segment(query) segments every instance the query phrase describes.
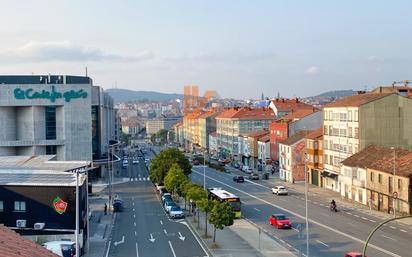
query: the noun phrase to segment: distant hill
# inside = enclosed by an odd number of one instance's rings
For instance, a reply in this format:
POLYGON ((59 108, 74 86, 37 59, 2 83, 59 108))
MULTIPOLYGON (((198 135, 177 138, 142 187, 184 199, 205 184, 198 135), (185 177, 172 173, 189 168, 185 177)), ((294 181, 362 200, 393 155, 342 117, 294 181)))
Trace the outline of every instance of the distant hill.
POLYGON ((338 98, 352 95, 356 92, 352 90, 336 90, 334 91, 329 91, 313 97, 325 97, 338 98))
POLYGON ((107 89, 106 92, 113 98, 116 103, 118 102, 139 101, 143 100, 158 101, 168 101, 178 99, 182 99, 183 95, 179 94, 175 94, 163 93, 151 91, 138 91, 123 89, 107 89))

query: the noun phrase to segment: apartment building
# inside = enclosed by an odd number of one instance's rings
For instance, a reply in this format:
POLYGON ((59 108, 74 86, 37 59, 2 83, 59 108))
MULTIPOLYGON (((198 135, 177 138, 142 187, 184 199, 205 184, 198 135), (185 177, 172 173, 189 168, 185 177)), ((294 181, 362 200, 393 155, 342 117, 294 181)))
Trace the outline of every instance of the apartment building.
POLYGON ((266 171, 268 166, 266 166, 271 164, 270 161, 270 138, 269 131, 267 134, 263 136, 258 139, 258 159, 259 165, 262 165, 262 170, 265 171, 266 171))
POLYGON ((122 122, 122 131, 124 134, 134 136, 138 134, 140 130, 140 125, 137 117, 132 117, 128 118, 122 122))
POLYGON ((278 152, 279 154, 278 142, 286 139, 301 130, 313 130, 318 128, 322 126, 322 112, 312 107, 308 108, 305 104, 303 109, 294 109, 290 112, 284 116, 271 123, 269 127, 270 133, 270 148, 271 158, 274 162, 279 160, 278 152))
POLYGON ((304 170, 305 162, 305 137, 308 133, 308 131, 301 131, 283 141, 279 141, 279 175, 280 179, 291 183, 300 182, 305 180, 305 174, 304 170))
POLYGON ((216 132, 216 118, 220 113, 220 111, 213 109, 206 111, 198 117, 199 133, 199 144, 202 149, 206 149, 206 151, 209 147, 209 135, 214 132, 216 132))
POLYGON ((263 108, 258 108, 254 109, 250 108, 231 108, 223 111, 216 117, 216 121, 218 140, 218 144, 220 148, 220 154, 229 158, 234 158, 234 155, 239 152, 239 146, 238 137, 248 133, 269 128, 269 124, 277 118, 271 109, 263 108))
POLYGON ((203 113, 203 111, 199 110, 195 110, 185 115, 183 119, 184 134, 185 140, 185 149, 189 151, 193 151, 196 147, 200 147, 200 143, 199 122, 199 118, 203 113))
POLYGON ((155 134, 161 130, 170 130, 174 124, 178 122, 183 117, 177 116, 175 117, 167 117, 155 119, 150 119, 146 121, 146 132, 149 136, 155 134))
POLYGON ((305 136, 306 146, 306 162, 308 177, 308 183, 321 187, 323 187, 324 181, 323 183, 324 177, 322 176, 323 170, 323 128, 319 128, 309 133, 305 136))
POLYGON ((258 130, 260 131, 256 131, 243 135, 241 135, 242 139, 239 139, 239 142, 241 142, 242 147, 239 148, 243 150, 244 151, 239 151, 240 155, 240 160, 242 164, 250 167, 253 169, 257 169, 259 164, 258 157, 259 157, 258 152, 258 140, 263 137, 268 135, 269 134, 268 130, 258 130))
POLYGON ((338 179, 341 169, 341 162, 347 158, 363 149, 369 145, 374 144, 388 147, 395 146, 402 146, 410 149, 412 146, 412 117, 410 114, 412 110, 412 99, 410 99, 395 93, 363 93, 356 95, 350 96, 324 106, 323 113, 324 166, 325 187, 338 192, 345 189, 340 186, 338 179))
POLYGON ((346 159, 342 162, 341 173, 339 176, 339 180, 344 188, 341 192, 342 196, 346 198, 365 205, 368 205, 377 210, 389 213, 395 212, 405 214, 411 214, 411 203, 412 189, 411 185, 412 179, 412 151, 401 148, 387 147, 383 147, 375 145, 370 146, 346 159))
POLYGON ((183 146, 184 144, 184 131, 183 120, 182 120, 173 125, 174 135, 174 140, 179 146, 183 146))

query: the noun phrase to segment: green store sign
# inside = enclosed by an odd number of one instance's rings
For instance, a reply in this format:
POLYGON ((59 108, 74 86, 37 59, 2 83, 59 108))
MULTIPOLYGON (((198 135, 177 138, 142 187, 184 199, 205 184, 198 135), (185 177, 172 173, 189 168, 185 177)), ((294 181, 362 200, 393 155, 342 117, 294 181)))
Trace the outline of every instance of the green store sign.
POLYGON ((31 88, 24 90, 20 88, 18 88, 14 89, 14 95, 15 99, 23 100, 28 99, 48 99, 53 103, 58 99, 64 98, 65 102, 69 102, 73 99, 83 98, 87 98, 88 94, 82 89, 75 91, 77 90, 71 90, 63 92, 60 92, 56 91, 55 86, 51 86, 51 90, 50 91, 46 90, 36 91, 35 90, 31 88))

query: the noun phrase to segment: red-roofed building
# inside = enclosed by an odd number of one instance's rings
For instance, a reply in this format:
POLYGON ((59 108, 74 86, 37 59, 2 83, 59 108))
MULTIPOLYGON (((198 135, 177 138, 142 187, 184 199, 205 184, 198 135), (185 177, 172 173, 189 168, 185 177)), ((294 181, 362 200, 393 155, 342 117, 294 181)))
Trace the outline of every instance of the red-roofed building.
POLYGON ((218 141, 218 145, 220 149, 220 155, 229 158, 234 158, 239 151, 239 146, 238 137, 245 134, 256 131, 269 128, 269 124, 277 118, 271 109, 265 108, 231 108, 225 110, 216 117, 218 141))
POLYGON ((0 257, 58 257, 58 256, 45 248, 34 242, 24 238, 12 230, 8 228, 1 224, 0 225, 0 257))
POLYGON ((292 112, 299 110, 305 109, 309 109, 310 111, 314 107, 310 105, 300 101, 298 98, 292 99, 277 98, 270 101, 269 107, 275 114, 278 118, 280 118, 292 112))
POLYGON ((270 133, 270 150, 271 158, 274 162, 279 160, 278 152, 279 154, 278 142, 286 139, 301 130, 309 130, 316 129, 322 126, 322 112, 321 112, 313 108, 309 109, 305 108, 296 110, 271 123, 269 127, 270 133))
POLYGON ((321 175, 323 171, 323 128, 318 128, 305 136, 306 146, 306 161, 308 176, 308 183, 321 187, 323 186, 323 181, 321 175))

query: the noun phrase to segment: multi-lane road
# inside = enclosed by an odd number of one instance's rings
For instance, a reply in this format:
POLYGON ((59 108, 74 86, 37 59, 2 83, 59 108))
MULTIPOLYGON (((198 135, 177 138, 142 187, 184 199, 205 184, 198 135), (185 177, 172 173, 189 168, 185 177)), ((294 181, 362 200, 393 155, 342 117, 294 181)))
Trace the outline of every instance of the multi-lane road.
MULTIPOLYGON (((237 183, 232 180, 233 175, 206 168, 206 181, 207 187, 220 187, 239 196, 242 203, 242 217, 250 220, 281 242, 297 251, 306 252, 305 221, 305 203, 302 193, 292 191, 288 196, 274 196, 271 192, 272 185, 265 181, 251 181, 247 180, 243 183, 237 183), (290 217, 295 227, 290 230, 278 230, 268 224, 268 217, 275 213, 283 213, 290 217)), ((309 199, 309 256, 341 257, 348 251, 361 251, 365 240, 373 228, 378 225, 381 219, 355 209, 349 209, 341 208, 338 213, 331 212, 328 208, 328 204, 323 198, 311 195, 309 199)), ((368 247, 368 256, 376 257, 395 256, 411 256, 412 247, 410 242, 412 238, 412 227, 395 223, 386 225, 375 234, 368 247)), ((191 178, 196 183, 203 184, 203 167, 194 166, 191 178)))
POLYGON ((209 256, 203 247, 183 220, 170 220, 162 208, 159 197, 156 192, 155 188, 149 178, 148 172, 144 163, 144 157, 140 157, 138 164, 129 163, 133 180, 129 182, 121 184, 115 186, 115 191, 124 201, 124 211, 116 213, 116 215, 108 251, 106 256, 125 257, 129 257, 133 256, 140 257, 164 256, 165 257, 181 257, 186 256, 191 257, 202 256, 209 256))

